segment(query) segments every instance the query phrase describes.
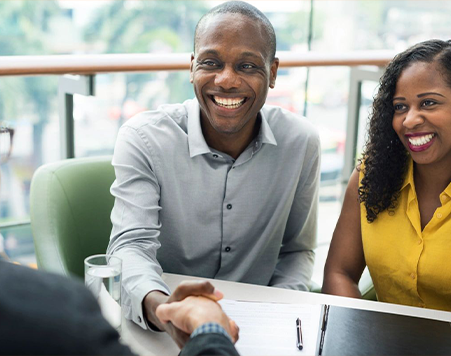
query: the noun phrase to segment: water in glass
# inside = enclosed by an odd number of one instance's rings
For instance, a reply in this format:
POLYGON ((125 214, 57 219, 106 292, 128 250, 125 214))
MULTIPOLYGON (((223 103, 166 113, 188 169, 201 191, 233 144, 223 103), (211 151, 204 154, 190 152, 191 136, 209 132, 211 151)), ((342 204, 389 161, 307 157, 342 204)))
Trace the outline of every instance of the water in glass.
POLYGON ((86 270, 85 277, 85 284, 87 287, 94 295, 98 301, 103 315, 116 330, 120 331, 121 325, 121 271, 120 266, 100 265, 98 266, 92 266, 86 270))

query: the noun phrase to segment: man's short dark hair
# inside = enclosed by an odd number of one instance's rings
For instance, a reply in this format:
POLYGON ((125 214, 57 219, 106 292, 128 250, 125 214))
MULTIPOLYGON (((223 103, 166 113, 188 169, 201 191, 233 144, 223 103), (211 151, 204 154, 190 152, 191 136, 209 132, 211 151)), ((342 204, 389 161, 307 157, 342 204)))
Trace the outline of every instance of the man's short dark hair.
POLYGON ((194 52, 196 52, 197 41, 199 40, 198 35, 200 30, 207 19, 215 15, 222 14, 240 14, 254 20, 259 21, 266 31, 268 38, 267 48, 271 63, 275 59, 276 45, 276 38, 274 28, 266 16, 259 10, 255 7, 243 1, 230 1, 221 4, 213 8, 202 17, 197 24, 194 37, 194 52))

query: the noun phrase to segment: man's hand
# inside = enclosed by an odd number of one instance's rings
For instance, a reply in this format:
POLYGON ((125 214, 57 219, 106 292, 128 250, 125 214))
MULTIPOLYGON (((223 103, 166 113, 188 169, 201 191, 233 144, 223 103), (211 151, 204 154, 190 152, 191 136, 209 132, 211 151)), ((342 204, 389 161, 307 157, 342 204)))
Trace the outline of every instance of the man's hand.
POLYGON ((239 329, 233 320, 229 319, 217 302, 201 296, 195 296, 193 297, 188 297, 182 301, 168 304, 163 304, 158 307, 156 311, 156 315, 162 323, 166 323, 170 322, 176 327, 188 335, 189 335, 198 327, 206 323, 211 322, 217 323, 223 327, 231 337, 234 343, 238 340, 239 329))
POLYGON ((156 310, 159 305, 169 303, 181 301, 187 297, 192 296, 204 296, 216 301, 221 299, 223 296, 221 292, 215 290, 214 286, 209 281, 183 281, 175 290, 170 297, 159 291, 153 291, 147 294, 143 301, 143 309, 147 320, 157 328, 168 332, 168 333, 181 349, 189 338, 190 335, 176 327, 171 322, 163 323, 156 317, 156 310))

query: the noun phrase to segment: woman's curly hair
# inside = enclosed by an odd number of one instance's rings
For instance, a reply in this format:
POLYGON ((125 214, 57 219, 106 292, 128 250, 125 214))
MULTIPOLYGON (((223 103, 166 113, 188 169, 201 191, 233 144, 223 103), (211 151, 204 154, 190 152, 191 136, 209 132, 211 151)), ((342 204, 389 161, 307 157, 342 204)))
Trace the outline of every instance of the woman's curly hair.
POLYGON ((359 161, 358 167, 362 165, 364 174, 358 191, 360 202, 363 202, 367 212, 366 219, 371 223, 376 219, 378 214, 386 210, 393 214, 407 170, 409 154, 398 137, 392 126, 394 111, 392 100, 396 89, 396 85, 402 71, 414 63, 419 62, 431 63, 437 61, 442 75, 451 88, 451 41, 429 40, 415 45, 396 56, 389 64, 380 80, 378 91, 374 99, 370 116, 368 134, 362 157, 359 161))

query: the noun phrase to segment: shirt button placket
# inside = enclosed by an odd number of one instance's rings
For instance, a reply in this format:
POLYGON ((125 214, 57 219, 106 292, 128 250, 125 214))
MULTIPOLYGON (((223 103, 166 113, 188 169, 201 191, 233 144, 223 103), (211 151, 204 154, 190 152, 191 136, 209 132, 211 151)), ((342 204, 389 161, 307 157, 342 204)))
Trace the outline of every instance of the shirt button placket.
MULTIPOLYGON (((231 251, 231 247, 230 246, 226 246, 224 249, 225 252, 229 252, 231 251)), ((229 210, 233 209, 232 208, 232 205, 231 204, 227 204, 226 208, 229 210)))

